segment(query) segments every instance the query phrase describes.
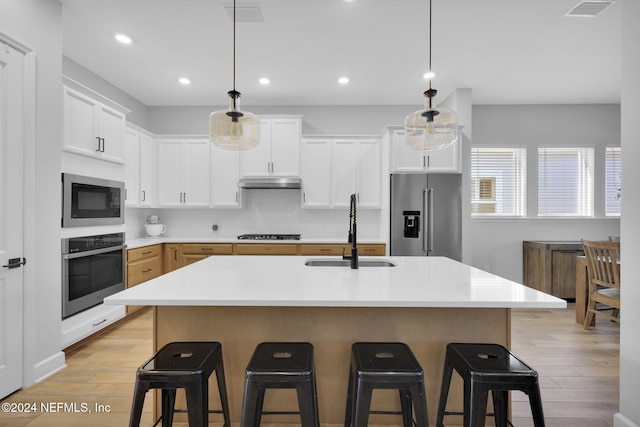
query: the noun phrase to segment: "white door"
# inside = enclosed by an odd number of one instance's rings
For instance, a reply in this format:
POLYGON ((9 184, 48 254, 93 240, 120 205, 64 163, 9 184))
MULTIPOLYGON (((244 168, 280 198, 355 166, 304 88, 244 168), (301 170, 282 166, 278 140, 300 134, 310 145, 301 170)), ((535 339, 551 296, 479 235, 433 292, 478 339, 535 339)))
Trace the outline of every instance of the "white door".
POLYGON ((158 179, 158 202, 159 206, 181 206, 183 198, 182 167, 183 157, 182 142, 178 140, 162 140, 159 144, 158 179))
POLYGON ((241 207, 240 192, 237 185, 240 178, 240 152, 235 150, 227 150, 216 147, 211 147, 211 207, 241 207))
POLYGON ((24 100, 24 54, 0 42, 0 172, 0 240, 0 295, 0 399, 22 387, 23 282, 23 267, 9 268, 8 265, 20 265, 23 253, 23 142, 24 136, 23 131, 24 121, 23 112, 24 100))
POLYGON ((329 139, 308 139, 303 140, 302 155, 302 165, 303 207, 318 207, 327 208, 331 206, 331 167, 332 141, 329 139))

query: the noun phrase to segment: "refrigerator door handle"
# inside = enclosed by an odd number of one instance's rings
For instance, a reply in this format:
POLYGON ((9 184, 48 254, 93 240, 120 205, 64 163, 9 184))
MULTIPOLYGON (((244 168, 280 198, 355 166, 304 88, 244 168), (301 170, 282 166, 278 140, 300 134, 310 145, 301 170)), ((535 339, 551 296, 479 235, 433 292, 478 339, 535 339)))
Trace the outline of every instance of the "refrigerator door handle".
POLYGON ((424 225, 425 234, 423 234, 423 250, 428 254, 433 251, 434 241, 433 218, 433 208, 434 210, 433 201, 433 188, 427 188, 423 190, 423 207, 425 226, 424 225))

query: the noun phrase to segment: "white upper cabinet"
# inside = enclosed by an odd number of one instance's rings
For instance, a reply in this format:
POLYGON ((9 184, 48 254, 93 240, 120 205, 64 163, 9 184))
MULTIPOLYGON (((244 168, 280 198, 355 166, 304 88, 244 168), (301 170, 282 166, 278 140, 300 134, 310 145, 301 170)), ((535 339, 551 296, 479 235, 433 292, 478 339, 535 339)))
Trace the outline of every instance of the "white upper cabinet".
POLYGON ((208 139, 199 139, 197 140, 160 140, 158 146, 158 181, 159 185, 158 196, 158 206, 165 207, 209 207, 210 175, 209 171, 210 153, 210 143, 208 139))
POLYGON ((405 144, 404 139, 404 130, 396 129, 391 131, 391 170, 394 172, 450 172, 455 173, 460 172, 460 138, 449 147, 438 150, 422 151, 414 150, 405 144))
POLYGON ((140 205, 140 133, 127 127, 125 135, 125 142, 124 146, 125 158, 125 205, 129 207, 135 207, 140 205))
POLYGON ((300 175, 301 118, 275 118, 273 119, 260 119, 260 143, 254 148, 242 152, 242 177, 263 177, 267 176, 282 177, 296 177, 300 175))
POLYGON ((304 138, 302 142, 302 202, 304 207, 308 207, 327 208, 331 207, 332 148, 333 142, 331 139, 308 139, 304 138))
POLYGON ((379 139, 367 138, 343 138, 337 139, 319 138, 306 138, 303 142, 303 151, 302 155, 303 163, 302 177, 303 193, 303 208, 348 208, 350 204, 350 195, 354 193, 358 194, 358 207, 363 208, 381 208, 381 145, 379 139))
POLYGON ((241 207, 241 194, 238 186, 238 182, 240 178, 240 151, 223 149, 213 146, 211 146, 211 207, 219 208, 237 208, 241 207))
POLYGON ((63 149, 66 151, 107 161, 122 164, 124 163, 124 147, 126 116, 118 111, 103 104, 72 89, 64 87, 64 144, 63 149))
POLYGON ((156 145, 154 139, 150 136, 142 133, 140 136, 140 192, 140 206, 147 207, 154 206, 155 196, 155 188, 154 190, 155 176, 156 152, 156 145))
POLYGON ((125 180, 126 206, 133 207, 149 207, 153 206, 154 196, 154 191, 153 187, 154 179, 154 163, 155 165, 154 141, 152 137, 146 134, 131 128, 127 127, 125 133, 125 142, 124 146, 125 160, 125 180))

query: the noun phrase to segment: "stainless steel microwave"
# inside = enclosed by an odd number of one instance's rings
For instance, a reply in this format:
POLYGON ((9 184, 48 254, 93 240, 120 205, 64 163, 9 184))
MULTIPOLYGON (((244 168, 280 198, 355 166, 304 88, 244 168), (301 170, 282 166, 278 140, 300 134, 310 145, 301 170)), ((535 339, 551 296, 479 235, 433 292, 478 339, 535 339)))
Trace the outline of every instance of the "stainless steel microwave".
POLYGON ((123 182, 63 173, 62 178, 62 227, 70 227, 104 225, 115 225, 124 224, 124 186, 123 182))

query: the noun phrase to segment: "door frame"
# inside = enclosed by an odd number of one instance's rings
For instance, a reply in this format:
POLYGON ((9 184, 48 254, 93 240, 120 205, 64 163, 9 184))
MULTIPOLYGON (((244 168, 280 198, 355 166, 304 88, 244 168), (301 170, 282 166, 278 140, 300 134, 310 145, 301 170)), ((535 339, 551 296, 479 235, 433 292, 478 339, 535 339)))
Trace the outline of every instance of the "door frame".
MULTIPOLYGON (((35 164, 36 154, 36 52, 30 47, 0 30, 0 41, 8 45, 24 54, 24 62, 23 137, 23 231, 23 257, 31 261, 36 259, 35 245, 36 239, 34 227, 27 225, 35 223, 36 166, 35 164)), ((34 262, 21 268, 23 276, 23 312, 22 333, 23 337, 22 362, 22 387, 24 388, 36 382, 35 364, 36 355, 35 340, 35 304, 36 286, 34 262)))

